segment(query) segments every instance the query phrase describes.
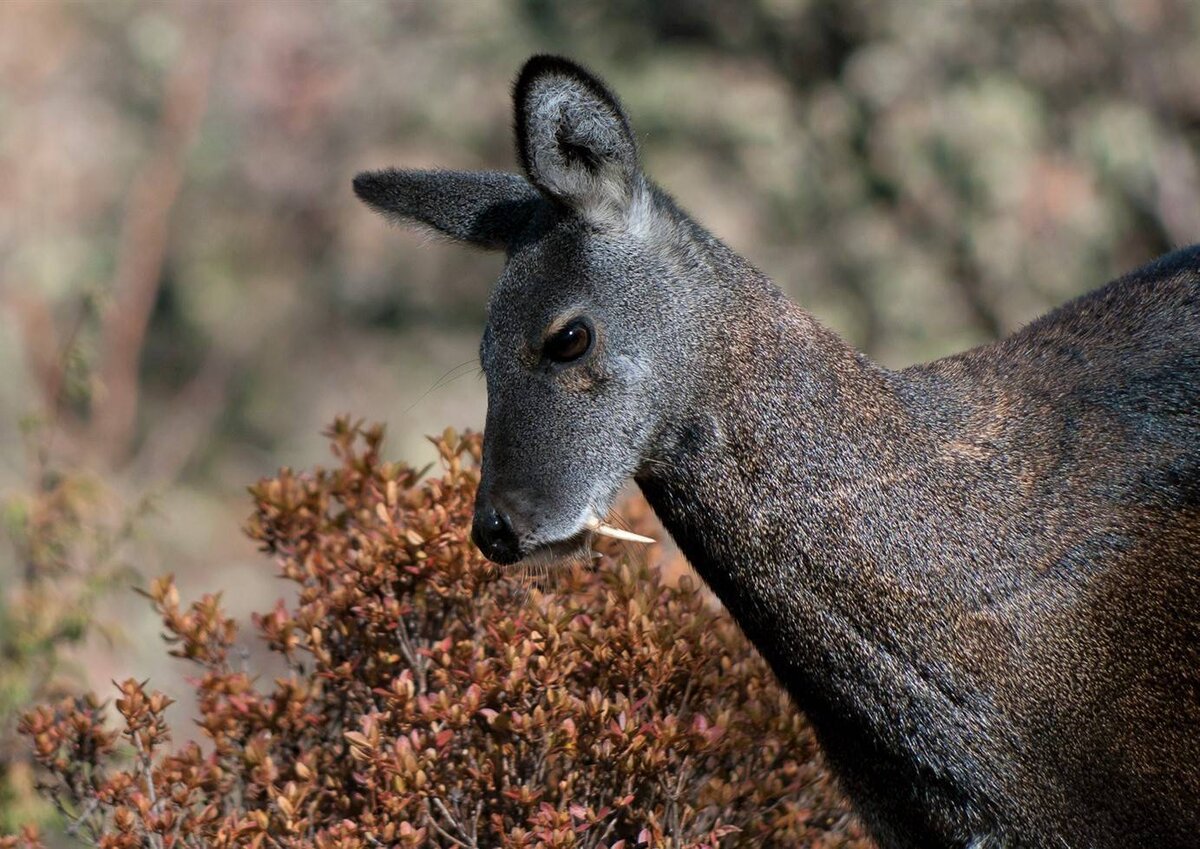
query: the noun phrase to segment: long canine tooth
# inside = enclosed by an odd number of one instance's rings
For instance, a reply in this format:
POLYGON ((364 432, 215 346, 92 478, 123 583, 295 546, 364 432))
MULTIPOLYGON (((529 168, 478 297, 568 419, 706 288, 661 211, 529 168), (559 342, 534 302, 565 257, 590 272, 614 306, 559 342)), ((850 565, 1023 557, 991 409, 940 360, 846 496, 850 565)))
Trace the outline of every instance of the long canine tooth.
POLYGON ((606 524, 596 517, 592 517, 586 524, 588 528, 596 534, 622 540, 650 544, 656 543, 654 539, 606 524))
POLYGON ((652 544, 657 542, 652 538, 614 527, 606 524, 601 524, 593 530, 597 534, 623 540, 648 544, 652 544))

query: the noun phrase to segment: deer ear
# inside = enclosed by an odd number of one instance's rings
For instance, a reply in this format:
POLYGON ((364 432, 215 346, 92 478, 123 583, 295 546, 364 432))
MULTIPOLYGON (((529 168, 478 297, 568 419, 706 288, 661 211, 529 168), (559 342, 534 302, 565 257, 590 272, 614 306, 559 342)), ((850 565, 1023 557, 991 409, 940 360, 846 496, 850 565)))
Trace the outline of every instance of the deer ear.
POLYGON ((466 172, 387 169, 357 174, 353 183, 355 194, 371 207, 398 223, 423 225, 451 238, 486 248, 502 248, 511 245, 539 206, 546 203, 538 191, 521 175, 492 171, 466 172))
POLYGON ((564 58, 543 55, 530 58, 521 71, 514 87, 515 125, 519 157, 529 180, 553 199, 568 206, 594 223, 610 223, 624 219, 643 185, 634 136, 617 98, 595 76, 564 58))

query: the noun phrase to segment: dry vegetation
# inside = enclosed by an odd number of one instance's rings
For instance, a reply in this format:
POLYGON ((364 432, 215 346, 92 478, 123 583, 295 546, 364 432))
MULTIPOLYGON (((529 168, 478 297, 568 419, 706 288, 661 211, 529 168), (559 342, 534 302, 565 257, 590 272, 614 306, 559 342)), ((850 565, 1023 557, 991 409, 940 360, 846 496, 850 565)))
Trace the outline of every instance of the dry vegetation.
POLYGON ((136 514, 126 510, 100 479, 77 472, 64 472, 49 460, 52 431, 29 421, 25 426, 27 487, 0 498, 0 527, 10 542, 14 568, 8 576, 0 569, 0 731, 0 833, 13 830, 17 823, 46 818, 52 811, 36 796, 26 743, 16 738, 19 716, 33 704, 65 694, 77 686, 78 670, 70 655, 93 633, 107 634, 108 628, 95 614, 100 598, 131 573, 123 559, 136 514))
MULTIPOLYGON (((470 378, 493 256, 427 246, 387 229, 352 199, 348 180, 358 170, 386 165, 513 168, 507 97, 510 75, 534 51, 564 52, 590 64, 620 91, 636 123, 649 170, 706 224, 770 273, 789 293, 885 365, 902 365, 985 341, 1159 253, 1200 238, 1200 4, 1190 0, 988 0, 967 4, 817 0, 615 0, 609 4, 373 2, 287 3, 13 0, 0 5, 0 375, 0 489, 7 545, 0 545, 0 827, 46 816, 32 793, 28 750, 9 734, 20 711, 69 685, 64 658, 96 632, 96 598, 117 576, 129 505, 153 494, 161 516, 144 528, 155 555, 134 558, 151 572, 168 561, 185 586, 202 580, 237 592, 233 601, 267 607, 276 591, 230 529, 242 511, 241 485, 282 463, 317 454, 314 424, 345 408, 388 421, 406 456, 417 457, 419 435, 445 421, 481 421, 484 388, 470 378), (38 422, 33 462, 23 462, 29 422, 38 422)), ((565 626, 551 647, 545 621, 598 608, 605 633, 627 621, 605 604, 682 605, 684 620, 648 614, 663 649, 709 614, 693 594, 659 587, 636 566, 562 578, 561 593, 520 606, 522 587, 483 576, 458 531, 416 545, 429 562, 457 551, 467 575, 404 586, 416 639, 435 641, 508 622, 543 635, 536 654, 580 688, 591 674, 560 665, 579 635, 565 626), (443 625, 437 610, 468 615, 443 625)), ((719 690, 688 696, 693 711, 733 698, 733 681, 764 674, 722 619, 711 656, 654 658, 610 693, 635 694, 666 671, 738 657, 719 690)), ((151 642, 137 639, 151 615, 123 611, 131 643, 85 656, 93 681, 148 675, 188 703, 190 697, 151 642)), ((146 792, 144 766, 103 759, 107 766, 60 796, 86 823, 114 823, 120 799, 93 802, 96 783, 134 769, 125 793, 146 792)), ((295 697, 316 711, 364 693, 348 679, 317 677, 310 632, 295 629, 294 677, 321 685, 295 697)), ((202 664, 199 697, 217 715, 238 717, 242 696, 211 694, 235 673, 202 664)), ((218 803, 214 830, 260 809, 279 815, 265 788, 218 803)), ((296 570, 301 529, 264 509, 257 533, 276 528, 281 561, 296 570)), ((795 796, 810 825, 777 825, 822 835, 824 783, 795 796)), ((388 538, 372 518, 347 514, 345 539, 388 538)), ((335 511, 334 478, 280 479, 279 488, 322 486, 335 511)), ((343 587, 343 576, 293 574, 301 588, 343 587)), ((723 774, 677 752, 693 784, 723 774)), ((321 749, 329 776, 343 776, 349 765, 321 749)), ((399 492, 430 494, 439 482, 398 484, 399 492)), ((581 834, 596 840, 628 807, 581 834)), ((415 507, 394 515, 422 536, 415 507)), ((358 623, 359 612, 329 611, 330 620, 358 623)), ((161 747, 152 756, 160 777, 169 764, 161 747)), ((337 806, 310 788, 322 815, 337 806)), ((114 754, 127 755, 132 740, 119 735, 114 754)), ((275 703, 248 690, 245 705, 275 703)), ((297 756, 271 752, 279 769, 297 756)))
MULTIPOLYGON (((194 664, 203 740, 173 747, 164 712, 171 699, 134 680, 123 682, 111 707, 89 696, 38 707, 22 723, 47 777, 43 790, 61 807, 73 835, 99 847, 377 847, 725 847, 867 846, 820 766, 811 733, 738 630, 687 577, 668 587, 651 571, 612 551, 597 569, 563 572, 547 595, 486 565, 467 538, 481 442, 448 431, 436 441, 443 474, 431 478, 380 458, 381 429, 363 430, 341 419, 330 432, 339 466, 302 475, 285 470, 253 488, 255 510, 247 531, 274 559, 299 596, 255 617, 260 637, 286 661, 288 673, 267 684, 239 666, 233 646, 237 628, 214 595, 184 605, 170 577, 156 581, 147 594, 162 619, 171 653, 194 664)), ((28 834, 0 846, 37 845, 28 834)))

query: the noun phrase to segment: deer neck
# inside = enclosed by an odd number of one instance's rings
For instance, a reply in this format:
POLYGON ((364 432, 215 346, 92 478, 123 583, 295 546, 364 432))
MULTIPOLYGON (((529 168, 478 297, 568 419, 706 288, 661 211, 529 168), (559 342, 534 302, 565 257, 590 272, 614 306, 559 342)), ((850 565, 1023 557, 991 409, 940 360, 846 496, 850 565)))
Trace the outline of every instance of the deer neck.
POLYGON ((826 749, 844 775, 869 758, 875 775, 908 776, 919 761, 947 774, 963 769, 963 753, 954 754, 954 725, 972 686, 948 659, 937 633, 953 610, 958 577, 940 567, 922 540, 901 534, 914 523, 899 521, 905 503, 938 490, 935 430, 903 377, 874 365, 798 308, 768 292, 731 326, 708 367, 703 392, 680 415, 663 453, 645 465, 637 480, 654 509, 701 577, 710 585, 812 721, 826 749), (918 739, 904 729, 922 728, 918 739))
MULTIPOLYGON (((806 313, 781 299, 725 324, 724 336, 704 366, 695 396, 677 416, 660 454, 645 465, 637 480, 662 520, 697 570, 751 634, 761 619, 763 640, 787 639, 807 644, 824 631, 800 628, 825 609, 854 607, 846 582, 876 584, 887 570, 877 562, 882 540, 865 534, 862 518, 886 519, 893 511, 886 483, 915 473, 931 436, 907 403, 900 377, 873 364, 806 313), (839 574, 836 583, 824 578, 829 569, 839 574)), ((868 610, 845 610, 861 618, 867 639, 875 629, 868 610)))

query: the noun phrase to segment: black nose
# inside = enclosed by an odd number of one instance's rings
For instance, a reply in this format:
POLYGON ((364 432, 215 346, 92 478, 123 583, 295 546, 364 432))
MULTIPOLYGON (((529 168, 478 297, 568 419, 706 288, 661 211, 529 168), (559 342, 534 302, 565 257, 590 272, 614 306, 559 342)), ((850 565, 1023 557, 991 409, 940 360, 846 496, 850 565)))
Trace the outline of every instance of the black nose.
POLYGON ((507 516, 498 512, 493 508, 488 507, 477 511, 472 528, 472 538, 477 546, 489 560, 501 564, 510 564, 520 559, 519 542, 507 516))

